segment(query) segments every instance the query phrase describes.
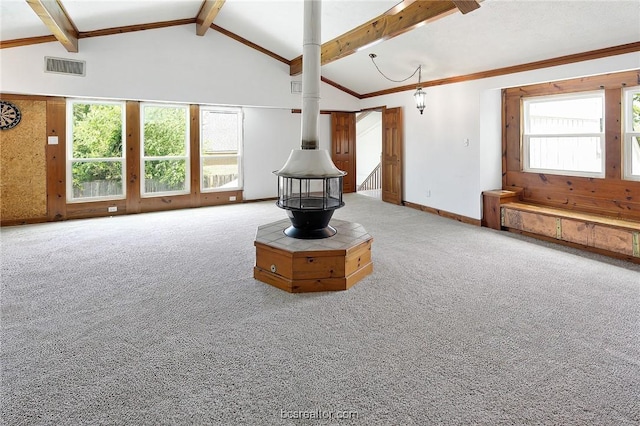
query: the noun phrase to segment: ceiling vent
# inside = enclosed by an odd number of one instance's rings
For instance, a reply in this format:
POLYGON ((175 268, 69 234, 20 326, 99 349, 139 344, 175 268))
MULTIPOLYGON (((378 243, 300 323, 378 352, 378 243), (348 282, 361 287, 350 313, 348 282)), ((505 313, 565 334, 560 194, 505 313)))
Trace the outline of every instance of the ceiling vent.
POLYGON ((86 72, 86 62, 84 61, 73 60, 61 58, 49 57, 45 57, 45 72, 79 76, 85 76, 86 72))

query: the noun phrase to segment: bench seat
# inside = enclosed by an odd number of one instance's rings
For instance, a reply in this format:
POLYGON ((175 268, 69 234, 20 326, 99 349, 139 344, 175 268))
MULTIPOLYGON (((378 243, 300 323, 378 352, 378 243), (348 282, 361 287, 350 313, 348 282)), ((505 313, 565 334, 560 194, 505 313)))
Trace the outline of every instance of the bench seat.
POLYGON ((591 249, 595 251, 620 257, 640 263, 640 222, 594 214, 574 211, 521 202, 509 202, 500 205, 500 226, 508 230, 556 241, 591 249))

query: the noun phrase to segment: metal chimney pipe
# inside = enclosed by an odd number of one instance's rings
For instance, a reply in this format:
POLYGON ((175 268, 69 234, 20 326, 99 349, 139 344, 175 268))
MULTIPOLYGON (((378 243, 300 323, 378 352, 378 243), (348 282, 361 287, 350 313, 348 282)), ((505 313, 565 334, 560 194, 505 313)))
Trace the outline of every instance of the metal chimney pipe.
POLYGON ((321 63, 321 0, 304 0, 303 56, 302 97, 302 124, 301 137, 303 150, 317 150, 319 143, 318 126, 320 107, 320 85, 321 77, 320 73, 321 63))

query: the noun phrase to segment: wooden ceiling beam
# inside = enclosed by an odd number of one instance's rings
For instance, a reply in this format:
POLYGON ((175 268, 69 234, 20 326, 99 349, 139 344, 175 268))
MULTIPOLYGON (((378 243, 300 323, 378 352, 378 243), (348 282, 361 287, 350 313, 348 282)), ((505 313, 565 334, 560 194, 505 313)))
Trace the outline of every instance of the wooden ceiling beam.
POLYGON ((25 0, 39 17, 59 42, 70 52, 78 53, 78 31, 74 24, 69 17, 64 9, 58 1, 54 0, 25 0))
POLYGON ((475 0, 452 0, 453 2, 463 15, 473 11, 474 10, 478 9, 481 5, 475 0))
MULTIPOLYGON (((384 14, 332 40, 321 44, 321 66, 355 53, 359 49, 375 42, 392 38, 411 30, 424 23, 447 15, 457 9, 455 4, 451 1, 414 1, 395 14, 384 14)), ((299 75, 302 71, 302 55, 291 61, 290 70, 290 75, 299 75)))
POLYGON ((208 30, 218 14, 225 2, 225 0, 204 0, 204 1, 196 19, 196 34, 199 36, 203 36, 208 30))

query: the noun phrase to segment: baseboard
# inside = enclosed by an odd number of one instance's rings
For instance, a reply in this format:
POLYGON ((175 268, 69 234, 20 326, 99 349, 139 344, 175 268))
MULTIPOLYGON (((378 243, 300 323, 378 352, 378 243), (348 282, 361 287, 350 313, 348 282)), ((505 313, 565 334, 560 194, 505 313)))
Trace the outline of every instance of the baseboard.
POLYGON ((251 203, 269 201, 275 201, 279 198, 275 197, 267 197, 269 198, 250 199, 244 199, 243 198, 242 203, 251 203))
POLYGON ((0 221, 0 226, 13 226, 30 224, 43 223, 51 221, 46 217, 43 217, 39 218, 16 219, 3 220, 0 221))
POLYGON ((450 219, 452 219, 460 222, 477 226, 481 226, 481 219, 475 219, 465 216, 426 206, 415 203, 412 203, 407 201, 403 201, 403 205, 411 208, 433 214, 450 219))

